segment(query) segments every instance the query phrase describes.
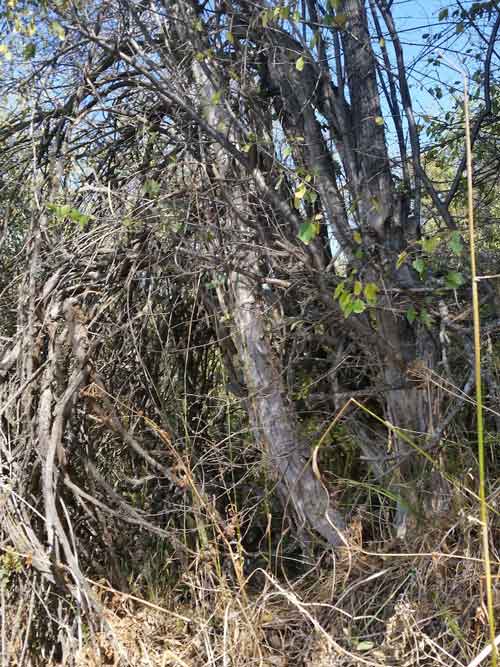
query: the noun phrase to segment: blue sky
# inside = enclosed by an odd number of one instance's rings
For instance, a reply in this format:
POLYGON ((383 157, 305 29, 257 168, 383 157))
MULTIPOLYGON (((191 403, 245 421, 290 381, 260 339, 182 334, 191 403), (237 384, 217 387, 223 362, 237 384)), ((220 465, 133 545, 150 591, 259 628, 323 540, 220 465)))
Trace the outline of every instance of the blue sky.
MULTIPOLYGON (((427 35, 433 36, 441 32, 446 33, 442 41, 445 48, 443 55, 458 65, 470 65, 470 69, 475 70, 475 62, 465 54, 471 34, 470 29, 461 34, 456 34, 456 27, 452 20, 439 21, 438 15, 441 9, 450 7, 450 16, 455 6, 442 0, 394 0, 392 10, 404 52, 405 62, 415 112, 418 119, 424 116, 437 117, 444 120, 444 115, 454 104, 454 99, 462 97, 463 86, 458 73, 442 62, 437 68, 428 61, 437 58, 441 51, 440 40, 429 43, 427 35), (442 96, 439 100, 427 90, 438 88, 442 91, 442 96)), ((389 141, 391 141, 392 128, 389 123, 389 141)), ((471 3, 466 0, 462 3, 466 7, 471 3)))
MULTIPOLYGON (((440 49, 437 42, 435 47, 426 46, 426 39, 423 35, 434 35, 447 29, 448 23, 439 21, 438 16, 440 10, 451 5, 443 0, 395 0, 392 6, 393 12, 404 49, 406 65, 410 72, 410 83, 416 104, 422 106, 422 113, 439 113, 449 102, 444 94, 441 104, 437 104, 433 98, 419 90, 419 86, 423 85, 427 88, 442 84, 451 84, 458 79, 457 73, 444 65, 436 69, 428 63, 429 58, 438 56, 440 49)), ((463 59, 468 32, 463 35, 455 35, 455 26, 453 25, 447 30, 452 33, 444 55, 449 59, 458 63, 463 59)), ((471 3, 464 2, 465 7, 471 3)), ((450 15, 452 10, 453 4, 450 9, 450 15)))

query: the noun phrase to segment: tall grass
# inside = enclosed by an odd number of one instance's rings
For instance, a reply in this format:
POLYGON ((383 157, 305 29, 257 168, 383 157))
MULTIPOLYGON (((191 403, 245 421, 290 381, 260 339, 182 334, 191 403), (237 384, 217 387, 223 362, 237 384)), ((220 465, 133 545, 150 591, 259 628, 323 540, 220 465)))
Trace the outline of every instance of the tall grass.
POLYGON ((476 407, 477 437, 479 472, 479 489, 481 526, 486 588, 488 617, 492 655, 492 667, 497 667, 497 656, 492 577, 489 547, 488 512, 486 497, 486 476, 484 430, 482 385, 481 366, 481 328, 479 304, 478 282, 476 262, 474 213, 472 151, 470 129, 468 84, 466 75, 462 72, 464 81, 464 112, 467 174, 468 209, 468 222, 470 253, 470 263, 472 287, 472 299, 474 334, 476 407))

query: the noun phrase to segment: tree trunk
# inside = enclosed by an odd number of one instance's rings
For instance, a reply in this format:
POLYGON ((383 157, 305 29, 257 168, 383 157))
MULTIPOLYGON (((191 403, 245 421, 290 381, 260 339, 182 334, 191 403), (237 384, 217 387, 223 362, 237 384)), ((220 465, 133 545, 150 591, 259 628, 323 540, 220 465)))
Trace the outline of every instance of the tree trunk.
POLYGON ((262 308, 255 295, 255 287, 240 274, 233 273, 231 278, 234 307, 234 316, 242 365, 245 379, 249 392, 249 414, 255 437, 262 445, 267 454, 270 469, 277 478, 280 493, 287 503, 291 503, 293 512, 301 530, 307 524, 319 533, 334 547, 346 542, 342 534, 346 524, 340 513, 333 508, 326 487, 314 474, 311 464, 311 452, 299 440, 297 419, 293 408, 286 398, 282 378, 283 372, 265 331, 262 308))
POLYGON ((311 453, 299 440, 297 433, 297 421, 293 407, 286 398, 282 378, 283 373, 278 359, 272 348, 264 327, 262 307, 255 296, 255 287, 240 274, 232 274, 231 280, 234 303, 234 317, 242 365, 249 394, 248 400, 250 421, 254 430, 255 437, 262 445, 267 454, 269 466, 277 478, 279 491, 286 503, 290 503, 292 512, 300 530, 308 525, 322 535, 331 545, 336 546, 345 542, 342 532, 346 525, 340 513, 333 508, 325 485, 315 476, 311 464, 311 453))
POLYGON ((391 387, 386 396, 386 419, 397 430, 391 430, 392 454, 395 458, 396 464, 388 467, 394 470, 392 485, 395 491, 400 497, 398 504, 395 523, 399 536, 403 536, 406 531, 409 507, 418 512, 421 499, 417 490, 417 482, 422 479, 422 471, 425 461, 408 440, 418 446, 422 445, 423 438, 429 433, 439 416, 432 412, 439 405, 434 400, 435 388, 426 380, 428 373, 435 365, 435 349, 433 341, 425 332, 417 332, 415 325, 411 325, 402 317, 390 312, 384 312, 379 318, 381 341, 379 354, 384 383, 391 387))
MULTIPOLYGON (((256 296, 255 280, 245 277, 245 270, 258 274, 258 254, 252 248, 243 257, 239 272, 232 272, 229 279, 237 341, 245 382, 249 390, 249 416, 257 441, 261 443, 267 455, 270 471, 276 476, 280 493, 286 504, 291 503, 292 512, 301 532, 307 525, 319 533, 334 547, 346 542, 342 534, 345 523, 340 513, 333 509, 328 492, 322 481, 315 476, 310 462, 311 454, 298 438, 297 420, 293 406, 286 400, 282 379, 283 370, 266 331, 263 312, 256 296)), ((243 221, 247 219, 249 209, 247 191, 237 184, 242 181, 238 166, 231 164, 226 151, 219 146, 213 145, 214 162, 221 190, 228 204, 228 212, 223 224, 232 233, 243 237, 248 231, 243 221), (230 190, 225 182, 226 178, 234 183, 230 190)), ((205 118, 234 144, 238 143, 233 124, 222 105, 216 102, 216 87, 198 62, 193 62, 193 76, 200 89, 200 96, 205 118)), ((257 222, 265 228, 266 220, 257 222)))

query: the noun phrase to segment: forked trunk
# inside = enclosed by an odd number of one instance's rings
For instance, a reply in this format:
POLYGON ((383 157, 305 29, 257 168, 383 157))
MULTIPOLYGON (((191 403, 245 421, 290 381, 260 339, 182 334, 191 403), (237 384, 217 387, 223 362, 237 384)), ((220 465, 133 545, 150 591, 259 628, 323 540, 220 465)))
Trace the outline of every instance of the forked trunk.
MULTIPOLYGON (((281 497, 290 508, 300 530, 309 527, 321 534, 333 547, 345 542, 341 531, 346 527, 342 515, 333 509, 328 492, 321 480, 316 477, 311 466, 310 453, 298 437, 297 420, 293 406, 287 402, 282 381, 283 368, 272 347, 270 337, 264 326, 264 316, 255 293, 255 281, 247 278, 243 271, 258 273, 259 256, 250 248, 243 260, 242 272, 232 272, 229 279, 232 302, 232 312, 236 329, 236 340, 245 381, 250 393, 249 402, 249 416, 256 439, 260 442, 267 457, 270 471, 276 478, 281 497)), ((229 175, 235 177, 227 153, 220 147, 214 145, 214 162, 222 192, 227 202, 226 218, 222 223, 222 230, 226 225, 233 232, 239 229, 242 237, 249 231, 244 222, 248 215, 248 197, 245 189, 234 185, 229 191, 223 180, 229 175)), ((205 118, 236 145, 238 141, 231 119, 222 105, 218 104, 213 80, 209 78, 199 63, 193 62, 193 77, 199 87, 205 118)))

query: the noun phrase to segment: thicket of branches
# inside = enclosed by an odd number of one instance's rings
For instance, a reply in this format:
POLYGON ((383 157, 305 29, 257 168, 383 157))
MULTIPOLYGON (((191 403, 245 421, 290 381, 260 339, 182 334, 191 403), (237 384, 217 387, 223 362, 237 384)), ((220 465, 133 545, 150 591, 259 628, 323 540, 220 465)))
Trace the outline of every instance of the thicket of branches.
MULTIPOLYGON (((81 658, 86 631, 97 646, 102 627, 111 628, 95 581, 122 593, 155 592, 165 605, 219 606, 221 585, 236 586, 247 603, 248 589, 266 591, 270 581, 289 581, 287 602, 318 629, 299 603, 291 581, 306 581, 310 565, 345 568, 345 592, 355 554, 418 544, 426 551, 444 551, 452 534, 456 546, 479 558, 476 534, 463 516, 477 514, 472 317, 467 252, 461 83, 443 72, 460 50, 473 74, 473 117, 486 418, 494 536, 498 504, 498 333, 500 326, 497 212, 498 117, 497 54, 500 15, 494 1, 446 9, 415 62, 409 63, 393 2, 385 0, 306 0, 300 3, 162 1, 36 2, 21 0, 2 7, 2 117, 0 127, 1 278, 0 435, 3 557, 1 571, 3 616, 12 620, 2 651, 16 663, 81 658), (432 70, 426 101, 444 112, 421 113, 413 97, 421 68, 432 70)), ((370 587, 358 608, 340 592, 332 596, 364 641, 343 643, 345 630, 330 627, 336 664, 361 664, 350 653, 397 637, 387 618, 409 619, 408 608, 380 600, 370 587)), ((428 652, 412 664, 438 664, 442 656, 432 644, 455 631, 437 620, 428 632, 428 652)), ((255 607, 244 628, 254 627, 253 660, 267 632, 255 607)), ((459 639, 446 645, 456 659, 470 659, 476 645, 459 639)), ((429 572, 416 568, 411 592, 424 589, 429 572)), ((195 658, 211 664, 205 636, 195 658)), ((482 595, 479 578, 470 583, 471 599, 482 595)), ((473 634, 477 618, 459 620, 473 634)), ((434 596, 456 595, 452 584, 434 596)), ((461 560, 449 578, 463 577, 461 560)))

